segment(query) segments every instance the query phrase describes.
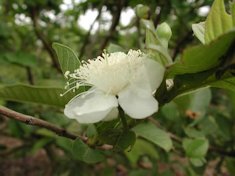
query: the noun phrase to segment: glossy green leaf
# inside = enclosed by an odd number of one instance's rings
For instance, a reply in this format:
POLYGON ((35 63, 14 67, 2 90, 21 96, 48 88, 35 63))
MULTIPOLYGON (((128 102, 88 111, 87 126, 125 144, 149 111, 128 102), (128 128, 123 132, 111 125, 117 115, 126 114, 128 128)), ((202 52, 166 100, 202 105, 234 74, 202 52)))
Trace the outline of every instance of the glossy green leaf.
POLYGON ((210 86, 213 87, 225 89, 233 91, 235 91, 235 77, 231 77, 229 78, 220 80, 216 80, 216 81, 210 83, 210 86))
POLYGON ((64 92, 65 90, 61 88, 44 87, 40 87, 25 85, 10 85, 12 86, 8 86, 0 87, 0 99, 9 100, 20 102, 28 102, 41 104, 57 106, 62 107, 73 97, 78 93, 80 92, 79 89, 76 93, 70 92, 64 96, 61 97, 60 94, 64 92))
POLYGON ((73 145, 73 153, 75 158, 79 160, 83 161, 87 163, 91 163, 90 164, 99 162, 104 160, 105 159, 103 154, 100 151, 92 149, 87 145, 80 140, 81 139, 76 139, 73 145))
POLYGON ((67 71, 73 72, 74 70, 79 68, 80 64, 80 61, 75 53, 72 49, 67 46, 57 43, 53 43, 52 47, 56 52, 61 68, 64 74, 67 71))
POLYGON ((205 22, 205 42, 208 43, 215 39, 219 36, 227 32, 232 29, 233 25, 232 19, 231 15, 230 15, 226 12, 224 4, 224 0, 215 0, 212 6, 209 14, 205 22))
POLYGON ((169 151, 172 147, 172 141, 168 133, 159 128, 154 125, 150 123, 143 123, 138 125, 132 129, 136 134, 136 135, 144 138, 148 140, 162 148, 167 151, 169 151))
POLYGON ((191 158, 200 158, 205 156, 207 152, 209 147, 209 143, 208 140, 207 140, 203 138, 193 139, 189 139, 187 138, 183 140, 183 147, 185 151, 187 156, 191 158))
POLYGON ((168 77, 171 77, 175 75, 178 75, 190 73, 195 73, 200 72, 216 67, 221 62, 221 58, 227 51, 231 44, 235 38, 235 31, 231 31, 231 32, 225 34, 209 44, 205 45, 200 45, 186 49, 183 53, 180 60, 178 61, 169 68, 168 73, 168 77))
POLYGON ((202 44, 205 44, 205 40, 204 36, 205 32, 205 28, 204 25, 205 27, 205 22, 199 22, 201 23, 194 24, 192 25, 192 29, 194 33, 195 36, 199 39, 202 44))

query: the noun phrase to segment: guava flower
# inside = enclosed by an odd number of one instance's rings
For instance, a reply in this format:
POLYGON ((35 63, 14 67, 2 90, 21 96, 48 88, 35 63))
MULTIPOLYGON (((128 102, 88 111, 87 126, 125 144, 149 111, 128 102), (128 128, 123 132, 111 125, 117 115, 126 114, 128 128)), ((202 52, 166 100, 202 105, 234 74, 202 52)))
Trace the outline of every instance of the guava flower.
POLYGON ((85 62, 73 73, 66 72, 65 76, 76 81, 71 84, 75 85, 71 89, 77 88, 80 86, 92 86, 89 90, 74 97, 65 107, 64 114, 71 119, 75 119, 80 123, 95 123, 101 121, 105 121, 114 119, 118 117, 118 106, 120 106, 129 117, 136 119, 142 119, 147 117, 158 111, 158 102, 153 96, 153 92, 159 87, 163 79, 165 69, 161 64, 149 58, 139 50, 131 50, 126 54, 122 52, 117 52, 109 54, 105 53, 93 60, 89 60, 85 62))

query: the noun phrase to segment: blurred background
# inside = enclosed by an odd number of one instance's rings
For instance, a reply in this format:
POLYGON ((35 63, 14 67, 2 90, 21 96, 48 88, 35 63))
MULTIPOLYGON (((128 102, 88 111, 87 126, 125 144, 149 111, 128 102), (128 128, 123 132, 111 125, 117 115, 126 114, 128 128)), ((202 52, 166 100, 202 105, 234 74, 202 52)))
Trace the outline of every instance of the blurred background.
MULTIPOLYGON (((145 18, 153 21, 155 26, 163 22, 167 22, 171 28, 173 33, 169 48, 172 58, 176 59, 187 46, 199 44, 198 40, 193 35, 190 25, 205 20, 213 0, 94 0, 0 0, 0 85, 9 85, 19 83, 44 86, 64 86, 64 79, 55 53, 52 47, 52 42, 59 42, 72 48, 82 60, 94 58, 101 54, 103 50, 114 51, 121 47, 126 51, 130 49, 144 49, 145 30, 135 12, 135 8, 139 3, 149 7, 148 13, 145 18)), ((75 160, 70 156, 68 150, 67 139, 58 137, 46 130, 26 125, 0 116, 0 175, 16 176, 85 175, 98 175, 102 176, 117 175, 161 175, 165 176, 206 175, 228 175, 235 172, 235 160, 223 153, 220 149, 225 149, 234 144, 234 114, 235 94, 216 89, 210 90, 208 89, 191 97, 194 104, 188 106, 186 97, 177 100, 183 105, 179 107, 173 103, 163 107, 158 118, 159 122, 167 130, 183 138, 187 133, 202 132, 209 138, 211 144, 219 148, 217 152, 211 153, 207 158, 207 163, 200 167, 193 166, 187 161, 181 151, 176 149, 168 153, 144 141, 140 141, 132 154, 118 153, 111 155, 107 152, 107 160, 102 163, 91 165, 75 160), (196 132, 184 130, 193 122, 197 123, 196 132), (198 116, 208 117, 195 122, 198 116), (205 102, 203 106, 197 106, 201 101, 205 102)), ((20 112, 40 118, 74 131, 82 130, 76 122, 72 122, 64 117, 62 109, 34 104, 0 100, 0 104, 20 112)))

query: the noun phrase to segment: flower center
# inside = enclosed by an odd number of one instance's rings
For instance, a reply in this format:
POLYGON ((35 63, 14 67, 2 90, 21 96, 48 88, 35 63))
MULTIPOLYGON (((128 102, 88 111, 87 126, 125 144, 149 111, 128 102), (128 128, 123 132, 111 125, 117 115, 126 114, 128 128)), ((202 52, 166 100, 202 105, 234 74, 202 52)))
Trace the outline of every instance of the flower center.
POLYGON ((88 62, 84 62, 82 66, 73 73, 68 75, 77 80, 76 85, 88 85, 93 86, 98 89, 108 94, 116 95, 124 88, 129 84, 131 80, 133 80, 136 74, 135 74, 138 69, 143 63, 144 58, 142 52, 140 51, 131 50, 126 54, 122 52, 117 52, 109 54, 104 53, 101 58, 100 56, 94 60, 88 60, 88 62))

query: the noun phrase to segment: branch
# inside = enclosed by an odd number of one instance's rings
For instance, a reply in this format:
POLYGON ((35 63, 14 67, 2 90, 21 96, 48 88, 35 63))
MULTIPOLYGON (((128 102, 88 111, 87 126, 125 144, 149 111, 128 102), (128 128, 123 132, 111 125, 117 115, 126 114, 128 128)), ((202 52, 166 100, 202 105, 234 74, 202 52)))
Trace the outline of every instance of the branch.
POLYGON ((90 27, 89 30, 86 35, 84 39, 84 41, 80 51, 79 58, 83 58, 82 57, 84 54, 86 47, 89 42, 90 35, 96 21, 100 18, 103 5, 103 2, 102 2, 99 7, 98 12, 98 14, 90 27))
POLYGON ((163 4, 160 8, 160 10, 156 17, 155 16, 154 23, 154 24, 155 29, 160 22, 162 13, 164 6, 163 4))
POLYGON ((174 61, 179 53, 180 53, 187 43, 188 43, 194 38, 192 37, 193 35, 192 31, 188 31, 184 37, 182 38, 177 42, 175 43, 177 44, 173 52, 172 58, 174 61))
POLYGON ((50 46, 52 46, 51 42, 48 41, 41 31, 38 23, 38 11, 36 9, 32 8, 31 10, 30 8, 30 14, 33 24, 33 28, 35 33, 38 38, 42 43, 44 47, 50 56, 52 62, 52 66, 57 69, 58 72, 61 72, 60 66, 54 51, 52 47, 50 46))
POLYGON ((209 148, 210 153, 211 152, 217 153, 223 156, 235 157, 235 151, 227 151, 220 148, 215 147, 211 146, 209 148))
POLYGON ((120 18, 122 9, 125 3, 125 0, 119 0, 121 1, 116 1, 118 2, 117 9, 114 13, 113 15, 111 27, 110 28, 108 34, 103 41, 100 46, 100 47, 99 51, 101 52, 100 55, 102 53, 105 48, 107 45, 109 41, 115 32, 116 30, 116 28, 119 23, 120 18))
MULTIPOLYGON (((209 146, 209 150, 208 148, 209 152, 211 152, 216 153, 223 156, 235 157, 235 151, 227 151, 221 148, 220 148, 213 146, 209 146)), ((170 132, 168 132, 169 135, 171 139, 178 143, 182 143, 182 139, 178 136, 170 132)), ((160 123, 152 117, 149 117, 148 120, 156 126, 159 127, 161 127, 160 123)))
POLYGON ((34 117, 20 113, 17 112, 2 106, 0 106, 0 114, 8 118, 16 120, 24 123, 28 125, 36 126, 45 128, 56 133, 57 135, 61 136, 75 140, 76 138, 80 138, 81 140, 86 141, 87 139, 87 138, 73 134, 69 132, 64 129, 50 123, 40 119, 38 119, 34 117))
POLYGON ((34 79, 32 71, 30 67, 28 66, 24 67, 26 68, 26 71, 29 84, 33 85, 34 83, 34 79))
MULTIPOLYGON (((83 136, 72 134, 74 133, 69 132, 65 129, 61 128, 46 121, 27 115, 20 113, 17 112, 2 106, 0 106, 0 115, 2 115, 5 117, 19 121, 24 123, 28 125, 41 127, 49 130, 52 131, 58 135, 61 136, 74 140, 78 138, 84 142, 85 143, 87 143, 87 139, 89 138, 83 136)), ((104 144, 95 148, 102 150, 112 150, 113 148, 113 146, 108 144, 104 144)))

